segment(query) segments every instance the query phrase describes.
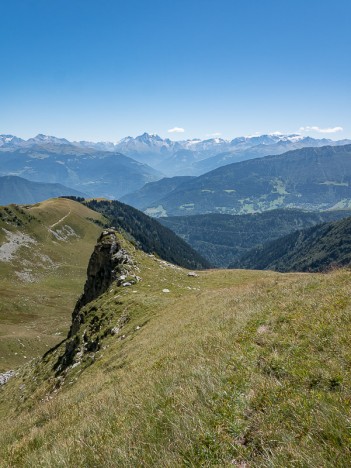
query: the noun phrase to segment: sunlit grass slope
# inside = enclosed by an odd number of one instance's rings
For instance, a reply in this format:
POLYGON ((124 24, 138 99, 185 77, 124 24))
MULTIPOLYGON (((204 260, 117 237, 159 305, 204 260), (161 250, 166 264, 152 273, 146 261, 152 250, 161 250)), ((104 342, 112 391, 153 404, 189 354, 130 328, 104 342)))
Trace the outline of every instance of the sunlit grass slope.
POLYGON ((103 336, 102 348, 68 371, 67 375, 55 375, 52 368, 64 349, 63 345, 44 358, 30 363, 0 391, 0 462, 3 466, 54 467, 121 467, 229 466, 254 467, 306 467, 351 466, 350 373, 351 351, 350 290, 351 272, 342 270, 326 274, 285 274, 251 271, 203 271, 196 277, 189 277, 186 270, 173 268, 124 244, 139 265, 142 281, 130 287, 112 287, 101 297, 86 306, 87 322, 82 326, 103 336), (119 324, 120 330, 112 336, 108 331, 119 324))
POLYGON ((102 216, 77 202, 60 198, 49 200, 36 205, 0 207, 0 371, 16 367, 32 357, 40 355, 52 346, 63 339, 70 322, 72 309, 85 281, 88 261, 101 228, 93 220, 103 220, 102 216))

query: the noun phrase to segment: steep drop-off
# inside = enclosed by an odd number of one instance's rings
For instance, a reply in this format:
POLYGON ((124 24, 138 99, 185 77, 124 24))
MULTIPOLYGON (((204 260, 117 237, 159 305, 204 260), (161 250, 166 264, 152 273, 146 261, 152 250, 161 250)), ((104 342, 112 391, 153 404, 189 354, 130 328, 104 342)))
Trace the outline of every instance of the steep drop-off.
POLYGON ((210 267, 210 263, 206 260, 187 243, 179 237, 171 230, 165 227, 155 220, 134 208, 117 201, 105 201, 92 200, 84 202, 86 206, 100 213, 109 220, 111 226, 115 227, 145 252, 155 254, 164 259, 183 267, 193 269, 201 269, 210 267))
POLYGON ((304 230, 298 231, 266 244, 261 247, 253 249, 246 254, 237 261, 231 264, 229 268, 269 269, 283 272, 296 271, 306 271, 310 272, 325 271, 332 268, 349 267, 351 264, 351 217, 333 222, 321 224, 304 230))
POLYGON ((191 246, 212 264, 218 267, 227 267, 253 248, 261 246, 267 242, 277 239, 297 230, 307 228, 320 223, 334 220, 349 216, 351 211, 308 212, 294 209, 280 209, 258 213, 243 215, 224 215, 213 213, 205 215, 182 216, 159 218, 159 222, 171 229, 178 235, 188 242, 191 246))

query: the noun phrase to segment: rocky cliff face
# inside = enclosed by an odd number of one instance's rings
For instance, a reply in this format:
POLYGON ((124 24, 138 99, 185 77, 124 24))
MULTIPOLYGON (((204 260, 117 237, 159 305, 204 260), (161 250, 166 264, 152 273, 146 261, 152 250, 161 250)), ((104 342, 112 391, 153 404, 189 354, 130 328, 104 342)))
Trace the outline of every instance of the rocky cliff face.
POLYGON ((140 277, 135 274, 139 270, 134 261, 130 253, 123 249, 118 239, 117 232, 111 228, 102 232, 98 240, 93 253, 90 259, 87 271, 87 278, 82 296, 78 300, 72 315, 72 324, 67 337, 65 350, 64 354, 60 356, 55 366, 55 370, 60 374, 71 365, 78 364, 87 353, 95 353, 100 347, 100 342, 103 337, 100 332, 102 328, 106 331, 106 325, 109 320, 108 312, 99 316, 94 314, 96 308, 89 304, 100 296, 113 284, 123 287, 130 286, 140 280, 140 277))
POLYGON ((87 278, 82 296, 79 299, 72 314, 72 325, 68 336, 70 337, 76 334, 79 329, 80 325, 84 321, 80 311, 84 306, 98 297, 105 292, 110 285, 116 280, 118 285, 122 284, 129 274, 134 265, 131 257, 121 246, 118 240, 116 233, 113 229, 109 229, 102 232, 98 240, 88 265, 87 274, 87 278))

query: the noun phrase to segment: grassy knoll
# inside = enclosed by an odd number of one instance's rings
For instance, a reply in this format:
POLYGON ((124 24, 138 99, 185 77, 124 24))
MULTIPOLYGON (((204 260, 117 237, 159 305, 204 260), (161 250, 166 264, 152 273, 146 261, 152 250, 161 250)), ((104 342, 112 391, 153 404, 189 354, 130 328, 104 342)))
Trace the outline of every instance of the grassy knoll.
POLYGON ((7 207, 0 207, 0 295, 0 372, 16 367, 31 358, 38 356, 63 339, 70 321, 72 309, 85 281, 87 264, 94 245, 101 229, 92 219, 101 220, 102 216, 78 203, 67 199, 52 199, 35 205, 25 206, 11 205, 7 207), (12 252, 9 259, 8 252, 12 252))
POLYGON ((126 244, 140 268, 141 282, 128 288, 111 287, 108 292, 86 307, 88 320, 83 329, 101 320, 100 334, 123 321, 124 325, 116 335, 105 334, 101 350, 67 372, 66 376, 55 376, 52 367, 64 350, 62 346, 42 360, 31 361, 0 392, 0 459, 3 466, 54 467, 81 466, 119 466, 172 467, 177 466, 306 467, 351 466, 350 364, 351 360, 350 334, 351 330, 350 284, 351 272, 342 270, 326 274, 283 274, 268 272, 231 270, 199 272, 199 277, 188 277, 186 270, 168 266, 126 244))

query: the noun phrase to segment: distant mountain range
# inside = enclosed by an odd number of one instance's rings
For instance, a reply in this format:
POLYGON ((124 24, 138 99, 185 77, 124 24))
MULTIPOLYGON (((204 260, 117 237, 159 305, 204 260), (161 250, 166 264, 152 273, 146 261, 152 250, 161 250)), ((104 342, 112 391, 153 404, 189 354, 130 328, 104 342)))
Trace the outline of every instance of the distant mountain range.
POLYGON ((345 141, 318 140, 298 135, 266 135, 236 138, 230 141, 221 139, 173 141, 145 133, 135 138, 127 137, 116 143, 104 142, 94 143, 85 141, 71 142, 66 139, 41 134, 27 140, 10 135, 0 135, 0 176, 19 176, 34 182, 59 183, 92 197, 103 197, 113 199, 121 199, 153 216, 166 216, 211 213, 241 214, 283 207, 309 209, 349 208, 350 204, 350 145, 342 145, 345 141), (186 175, 164 178, 164 174, 182 173, 186 175), (286 150, 304 145, 308 146, 290 151, 286 150), (197 177, 191 174, 208 171, 197 177), (219 165, 218 169, 208 170, 219 165))
POLYGON ((163 178, 157 181, 145 184, 142 188, 135 192, 133 192, 122 197, 120 201, 135 207, 141 210, 147 209, 160 199, 168 195, 175 190, 179 189, 183 184, 195 178, 194 177, 188 176, 177 176, 170 178, 163 178))
POLYGON ((238 260, 232 263, 229 268, 236 268, 274 270, 282 272, 298 271, 309 272, 325 271, 331 268, 340 267, 349 267, 351 264, 351 216, 344 219, 332 222, 320 224, 316 226, 296 232, 268 243, 262 246, 251 250, 238 260))
POLYGON ((71 142, 66 139, 40 134, 33 138, 26 140, 10 135, 0 135, 0 148, 30 148, 34 146, 48 146, 55 145, 72 146, 82 149, 92 149, 100 152, 105 151, 123 154, 135 160, 153 167, 158 171, 169 177, 177 175, 193 175, 198 176, 216 168, 236 162, 268 155, 280 154, 290 150, 299 149, 303 147, 318 147, 328 145, 337 146, 351 143, 351 140, 334 141, 329 139, 316 139, 295 134, 286 135, 276 134, 258 135, 235 138, 231 140, 226 140, 219 138, 212 138, 204 140, 196 139, 177 141, 173 141, 167 138, 163 140, 159 135, 145 133, 136 137, 127 136, 116 143, 108 142, 97 142, 81 141, 71 142))
POLYGON ((37 182, 61 183, 74 189, 96 197, 119 198, 125 194, 138 189, 148 182, 160 179, 163 175, 151 167, 134 160, 117 152, 103 151, 87 147, 81 147, 65 142, 52 141, 53 137, 47 138, 43 136, 36 137, 35 142, 20 142, 7 136, 4 143, 0 148, 0 176, 15 175, 37 182), (42 141, 39 145, 38 139, 42 141))
POLYGON ((14 203, 17 204, 32 204, 51 198, 68 195, 80 197, 84 197, 87 196, 83 193, 67 187, 61 184, 56 183, 32 182, 17 176, 4 176, 0 178, 0 205, 6 205, 14 203))
MULTIPOLYGON (((186 181, 166 195, 155 199, 144 211, 154 216, 175 216, 211 213, 234 214, 242 214, 265 211, 277 208, 296 208, 308 210, 346 209, 351 208, 351 144, 342 146, 327 146, 319 148, 305 148, 280 155, 270 156, 236 163, 222 167, 196 178, 186 181)), ((153 187, 153 195, 157 196, 157 183, 153 187)), ((134 195, 129 195, 128 199, 131 204, 134 195)))

